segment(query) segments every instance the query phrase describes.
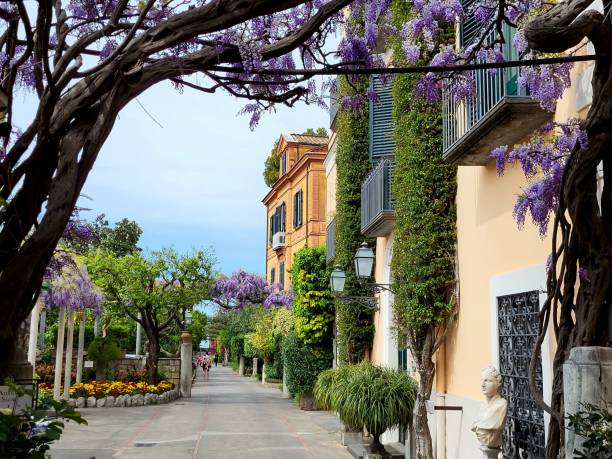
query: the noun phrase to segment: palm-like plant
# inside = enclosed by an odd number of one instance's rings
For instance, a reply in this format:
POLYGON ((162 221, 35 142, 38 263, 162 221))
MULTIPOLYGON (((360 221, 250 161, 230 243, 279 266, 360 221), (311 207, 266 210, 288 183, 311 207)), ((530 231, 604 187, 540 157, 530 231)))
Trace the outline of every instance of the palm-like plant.
POLYGON ((407 373, 376 366, 368 362, 364 362, 359 364, 343 366, 337 369, 327 370, 320 374, 314 389, 314 393, 318 403, 325 409, 336 411, 344 424, 357 430, 365 427, 373 439, 371 447, 372 451, 384 453, 384 448, 379 439, 380 435, 390 428, 411 424, 413 411, 417 390, 417 384, 407 373))

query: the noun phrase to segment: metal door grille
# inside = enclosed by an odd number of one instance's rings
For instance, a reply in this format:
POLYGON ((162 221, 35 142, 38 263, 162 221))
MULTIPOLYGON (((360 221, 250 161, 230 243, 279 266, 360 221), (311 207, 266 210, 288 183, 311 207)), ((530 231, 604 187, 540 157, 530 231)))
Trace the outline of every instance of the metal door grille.
MULTIPOLYGON (((522 293, 498 297, 498 322, 500 371, 503 378, 502 395, 508 402, 508 413, 503 438, 503 456, 507 459, 537 459, 545 457, 544 419, 542 410, 533 399, 528 382, 529 365, 538 334, 539 291, 529 291, 522 293)), ((538 361, 536 381, 538 390, 542 390, 542 364, 538 361)))

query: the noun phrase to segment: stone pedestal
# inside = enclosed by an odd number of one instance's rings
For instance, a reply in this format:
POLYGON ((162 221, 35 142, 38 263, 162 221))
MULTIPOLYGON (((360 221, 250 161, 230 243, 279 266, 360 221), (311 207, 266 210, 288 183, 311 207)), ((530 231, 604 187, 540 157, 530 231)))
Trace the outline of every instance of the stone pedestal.
POLYGON ((238 375, 240 376, 244 376, 245 366, 245 358, 244 356, 240 356, 239 361, 238 375))
POLYGON ((253 368, 252 372, 252 376, 250 376, 254 379, 257 379, 258 371, 258 358, 256 357, 252 359, 252 368, 253 368))
MULTIPOLYGON (((601 407, 606 409, 606 403, 612 403, 612 348, 602 347, 576 347, 571 350, 569 359, 563 364, 565 415, 573 414, 582 410, 581 403, 587 403, 601 407)), ((574 458, 574 451, 582 446, 583 438, 575 435, 572 430, 566 428, 565 433, 566 457, 570 459, 574 458)))
POLYGON ((180 335, 182 340, 181 347, 181 360, 180 383, 180 394, 182 397, 189 398, 191 397, 191 392, 193 376, 192 363, 192 336, 190 332, 184 332, 180 335))
POLYGON ((265 384, 266 382, 266 363, 265 360, 262 369, 262 375, 261 380, 262 384, 265 384))
POLYGON ((483 454, 483 459, 498 459, 501 449, 497 448, 489 448, 485 446, 481 446, 480 448, 483 454))

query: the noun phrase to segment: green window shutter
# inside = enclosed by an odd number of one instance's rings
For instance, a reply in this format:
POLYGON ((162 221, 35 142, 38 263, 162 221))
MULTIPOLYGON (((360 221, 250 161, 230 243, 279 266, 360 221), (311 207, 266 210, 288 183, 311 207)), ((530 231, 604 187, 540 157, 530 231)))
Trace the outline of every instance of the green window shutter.
POLYGON ((298 193, 295 193, 293 197, 293 227, 296 228, 299 226, 297 219, 298 211, 298 206, 297 201, 298 193))
POLYGON ((298 218, 299 225, 302 225, 303 221, 303 191, 301 190, 299 191, 298 200, 298 204, 299 209, 298 218))
POLYGON ((281 262, 279 265, 279 283, 280 283, 282 288, 284 288, 285 274, 285 266, 284 262, 281 262))
POLYGON ((270 284, 273 284, 275 281, 275 268, 272 268, 270 272, 270 284))
POLYGON ((379 95, 379 103, 370 102, 369 109, 369 134, 370 142, 369 149, 370 159, 372 163, 376 163, 381 158, 394 155, 395 148, 393 114, 392 81, 388 81, 387 84, 383 84, 376 75, 370 79, 370 86, 379 95))
POLYGON ((269 226, 269 241, 271 245, 274 232, 274 216, 272 216, 270 217, 269 226))

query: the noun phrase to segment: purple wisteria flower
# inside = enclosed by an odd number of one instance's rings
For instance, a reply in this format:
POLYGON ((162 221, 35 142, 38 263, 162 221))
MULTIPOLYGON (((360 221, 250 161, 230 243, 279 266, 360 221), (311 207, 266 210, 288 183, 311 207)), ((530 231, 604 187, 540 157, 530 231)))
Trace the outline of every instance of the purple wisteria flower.
POLYGON ((256 304, 260 304, 267 308, 278 307, 290 307, 292 302, 292 295, 287 292, 283 292, 281 284, 273 284, 269 285, 263 277, 256 274, 246 272, 241 270, 232 274, 230 277, 224 277, 217 280, 213 287, 211 297, 212 301, 216 303, 225 309, 240 310, 250 305, 256 304))
POLYGON ((50 289, 42 291, 41 296, 46 307, 61 307, 72 310, 78 310, 91 309, 96 317, 101 316, 104 297, 100 290, 93 284, 88 274, 85 266, 79 266, 75 267, 77 263, 64 267, 61 275, 56 277, 50 281, 50 289))

